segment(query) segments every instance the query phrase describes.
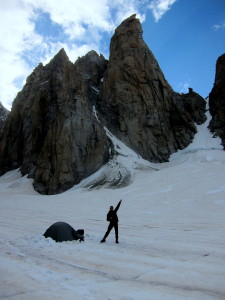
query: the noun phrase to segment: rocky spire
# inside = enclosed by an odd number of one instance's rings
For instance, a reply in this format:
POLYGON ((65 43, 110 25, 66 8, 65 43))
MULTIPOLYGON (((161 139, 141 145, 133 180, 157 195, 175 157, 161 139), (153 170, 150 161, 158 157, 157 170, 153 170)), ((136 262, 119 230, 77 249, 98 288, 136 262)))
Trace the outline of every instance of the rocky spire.
POLYGON ((209 104, 210 112, 212 116, 212 118, 209 125, 210 130, 217 136, 219 136, 222 140, 222 144, 225 150, 225 53, 218 58, 216 65, 216 71, 214 87, 209 95, 209 104))
POLYGON ((34 186, 37 191, 44 194, 54 194, 63 192, 95 172, 110 159, 112 146, 105 133, 105 126, 120 139, 144 158, 153 162, 163 162, 169 159, 170 154, 185 147, 191 142, 196 131, 195 123, 200 124, 205 121, 205 101, 197 94, 190 89, 189 93, 182 95, 174 92, 166 80, 154 56, 142 39, 142 29, 140 21, 134 15, 127 19, 116 29, 111 41, 109 63, 102 56, 93 51, 78 59, 74 64, 69 60, 63 48, 46 66, 39 64, 28 78, 24 87, 18 94, 13 103, 12 109, 5 123, 4 131, 0 139, 0 175, 11 169, 20 168, 22 175, 27 174, 34 179, 34 186), (96 106, 98 111, 98 120, 96 116, 96 106))
POLYGON ((0 145, 0 170, 1 174, 11 169, 20 167, 21 173, 34 178, 34 186, 37 191, 44 194, 53 194, 63 192, 99 169, 109 158, 109 144, 104 130, 97 121, 93 112, 92 103, 95 102, 96 92, 104 71, 106 62, 104 58, 92 53, 72 64, 69 60, 63 48, 45 67, 41 63, 28 78, 23 90, 19 93, 14 102, 0 145), (94 93, 89 92, 94 89, 94 93), (85 69, 88 64, 88 70, 85 69))
MULTIPOLYGON (((134 15, 122 22, 120 26, 116 29, 111 41, 110 50, 110 57, 104 79, 102 91, 98 100, 98 108, 107 126, 123 141, 132 148, 144 158, 154 162, 160 162, 167 161, 171 153, 172 153, 187 146, 192 140, 196 130, 192 117, 183 104, 183 99, 182 95, 176 96, 172 89, 166 80, 154 56, 145 43, 142 37, 142 29, 140 21, 134 15)), ((203 102, 205 101, 199 96, 203 102)))

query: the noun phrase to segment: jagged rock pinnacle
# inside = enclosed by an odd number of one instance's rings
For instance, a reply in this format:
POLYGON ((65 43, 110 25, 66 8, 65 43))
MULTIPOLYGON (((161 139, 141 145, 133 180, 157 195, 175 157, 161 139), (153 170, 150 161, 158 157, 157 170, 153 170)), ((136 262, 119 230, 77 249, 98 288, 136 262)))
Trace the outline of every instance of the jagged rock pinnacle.
POLYGON ((183 106, 179 105, 172 89, 166 80, 153 54, 147 46, 142 37, 142 27, 140 21, 133 15, 122 22, 115 31, 110 44, 110 57, 104 79, 102 91, 98 103, 98 108, 101 112, 107 126, 124 142, 138 153, 144 158, 154 162, 160 162, 167 161, 170 155, 178 149, 184 148, 191 142, 196 130, 193 120, 183 106))

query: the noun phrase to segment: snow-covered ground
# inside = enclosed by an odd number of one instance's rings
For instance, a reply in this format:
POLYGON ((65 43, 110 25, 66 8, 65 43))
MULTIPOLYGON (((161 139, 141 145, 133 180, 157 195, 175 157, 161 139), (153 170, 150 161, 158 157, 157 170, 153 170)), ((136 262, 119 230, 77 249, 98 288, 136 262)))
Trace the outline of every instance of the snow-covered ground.
POLYGON ((116 159, 79 185, 60 195, 42 196, 32 189, 32 180, 20 176, 19 170, 11 171, 0 178, 0 299, 69 299, 94 300, 99 299, 142 300, 184 300, 206 300, 225 299, 225 152, 221 150, 220 140, 212 138, 206 127, 208 123, 198 126, 198 132, 193 143, 186 149, 173 155, 169 163, 159 164, 151 164, 143 160, 114 138, 117 149, 121 154, 116 159), (76 229, 83 228, 85 232, 85 242, 81 243, 77 241, 57 243, 49 238, 45 239, 42 235, 48 227, 58 221, 67 222, 76 229), (107 228, 106 215, 110 205, 116 205, 121 198, 123 201, 118 212, 119 220, 119 244, 115 244, 114 231, 110 234, 105 244, 99 244, 107 228), (106 188, 115 182, 117 177, 126 178, 125 182, 121 181, 121 188, 106 188), (102 188, 91 188, 104 176, 106 183, 102 188))

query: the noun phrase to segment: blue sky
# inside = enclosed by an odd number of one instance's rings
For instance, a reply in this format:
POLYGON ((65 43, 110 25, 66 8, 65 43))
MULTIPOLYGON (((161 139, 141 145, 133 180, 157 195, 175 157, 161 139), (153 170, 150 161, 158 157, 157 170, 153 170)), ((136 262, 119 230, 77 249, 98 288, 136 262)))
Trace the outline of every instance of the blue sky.
POLYGON ((203 97, 207 97, 211 90, 214 82, 216 61, 219 56, 225 52, 225 0, 180 0, 175 2, 169 11, 156 23, 153 19, 150 11, 147 11, 146 20, 143 24, 144 38, 146 42, 158 61, 160 66, 163 71, 166 78, 172 87, 179 92, 185 92, 187 85, 191 87, 203 97))
POLYGON ((0 52, 1 57, 0 64, 0 100, 9 110, 17 93, 21 90, 27 77, 40 62, 45 64, 63 47, 66 51, 71 61, 74 62, 78 56, 85 55, 88 51, 93 49, 108 58, 110 39, 115 29, 123 19, 135 13, 141 20, 144 32, 143 36, 146 43, 155 56, 167 80, 174 90, 178 92, 187 92, 190 86, 203 97, 207 97, 213 86, 215 74, 215 66, 217 58, 225 52, 225 0, 94 0, 14 0, 0 0, 0 35, 1 39, 0 52))

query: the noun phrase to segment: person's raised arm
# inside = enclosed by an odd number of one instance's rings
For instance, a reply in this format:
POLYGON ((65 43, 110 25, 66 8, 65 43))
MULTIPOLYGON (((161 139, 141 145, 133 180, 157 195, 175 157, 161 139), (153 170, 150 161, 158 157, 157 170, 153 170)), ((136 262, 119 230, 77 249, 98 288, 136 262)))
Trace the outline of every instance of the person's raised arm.
POLYGON ((120 200, 114 211, 117 212, 121 204, 122 200, 120 200))

